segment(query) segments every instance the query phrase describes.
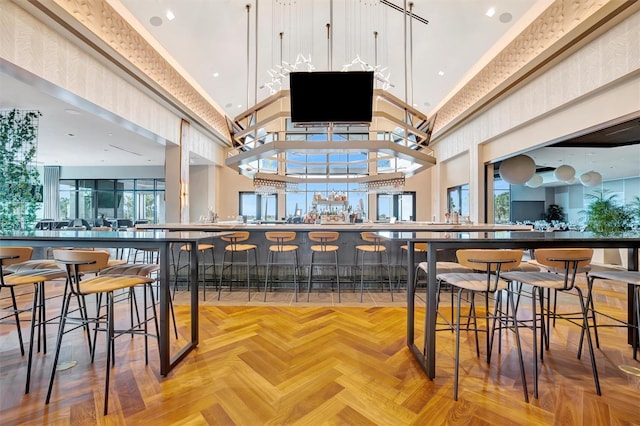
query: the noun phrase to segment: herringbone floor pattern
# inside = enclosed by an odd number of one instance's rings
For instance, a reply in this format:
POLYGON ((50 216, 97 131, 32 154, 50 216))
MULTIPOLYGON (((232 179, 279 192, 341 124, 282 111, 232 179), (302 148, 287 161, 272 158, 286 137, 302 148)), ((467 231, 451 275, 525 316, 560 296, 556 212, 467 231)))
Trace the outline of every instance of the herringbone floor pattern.
MULTIPOLYGON (((14 324, 0 323, 0 424, 118 424, 323 425, 540 424, 640 424, 640 378, 625 375, 618 368, 618 364, 640 365, 632 360, 624 329, 611 328, 600 331, 601 347, 597 356, 604 396, 597 397, 587 360, 578 361, 574 353, 580 330, 560 320, 553 331, 551 348, 541 369, 540 399, 523 402, 512 335, 505 333, 501 355, 495 352, 489 366, 484 357, 476 358, 473 333, 463 333, 459 402, 452 400, 454 338, 450 332, 438 333, 438 378, 429 382, 406 348, 406 312, 403 307, 341 306, 260 306, 202 306, 200 314, 200 346, 167 377, 159 376, 156 345, 151 344, 151 363, 145 367, 143 339, 123 337, 116 342, 116 365, 113 371, 109 415, 103 418, 104 343, 99 340, 97 362, 90 364, 82 331, 75 331, 66 336, 61 360, 76 359, 78 365, 58 374, 51 404, 44 406, 56 326, 49 327, 49 354, 35 354, 31 394, 23 395, 26 359, 19 354, 14 324)), ((604 284, 597 303, 609 305, 612 312, 620 315, 627 298, 621 286, 604 284)), ((531 378, 531 332, 522 331, 529 382, 531 378)), ((178 323, 183 323, 189 317, 186 308, 177 306, 178 323)), ((125 304, 118 308, 122 321, 129 321, 125 304)), ((58 301, 52 300, 50 310, 58 309, 58 301)), ((573 302, 561 299, 560 308, 573 302)), ((28 295, 20 301, 29 304, 28 295)))

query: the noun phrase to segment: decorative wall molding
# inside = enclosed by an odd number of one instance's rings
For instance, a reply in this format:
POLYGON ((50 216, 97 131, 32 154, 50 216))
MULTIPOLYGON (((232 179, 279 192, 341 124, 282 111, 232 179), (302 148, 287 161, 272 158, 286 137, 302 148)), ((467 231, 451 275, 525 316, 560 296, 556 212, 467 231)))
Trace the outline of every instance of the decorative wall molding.
POLYGON ((216 132, 220 138, 229 143, 230 139, 225 116, 201 94, 121 16, 104 0, 52 0, 57 8, 52 6, 50 1, 31 0, 38 8, 56 16, 77 29, 69 19, 73 19, 91 33, 88 37, 94 36, 114 53, 112 60, 119 62, 125 60, 124 69, 133 67, 141 74, 137 76, 153 84, 156 91, 163 92, 193 114, 202 124, 216 132))
POLYGON ((485 162, 531 149, 552 140, 599 124, 638 110, 640 105, 640 56, 640 10, 541 74, 505 96, 443 136, 434 147, 436 157, 442 162, 483 143, 485 154, 479 161, 485 162), (575 109, 583 105, 591 113, 581 112, 577 121, 556 123, 556 116, 560 116, 569 109, 575 109), (601 101, 593 107, 594 99, 609 98, 608 93, 616 93, 617 102, 601 101), (531 127, 539 127, 545 130, 533 131, 531 127), (519 136, 526 133, 526 138, 519 136))
POLYGON ((114 72, 104 64, 58 33, 21 7, 9 1, 0 0, 0 68, 3 72, 39 89, 44 93, 63 100, 69 104, 102 116, 119 125, 126 125, 128 129, 159 143, 167 141, 174 143, 179 140, 179 118, 173 113, 129 81, 114 72))
POLYGON ((637 0, 557 0, 537 18, 505 48, 438 110, 438 117, 434 132, 434 142, 438 142, 439 136, 448 131, 491 102, 506 91, 541 69, 560 54, 602 26, 616 15, 634 4, 637 0))

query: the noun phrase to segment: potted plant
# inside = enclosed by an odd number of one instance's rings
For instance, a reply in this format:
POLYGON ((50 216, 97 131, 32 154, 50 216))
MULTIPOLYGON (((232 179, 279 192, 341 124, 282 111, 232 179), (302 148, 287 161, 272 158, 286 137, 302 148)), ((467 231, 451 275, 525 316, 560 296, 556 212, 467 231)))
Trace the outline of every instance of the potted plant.
MULTIPOLYGON (((632 210, 628 207, 618 202, 616 194, 608 194, 609 191, 605 190, 585 195, 591 201, 587 207, 583 212, 586 222, 586 231, 590 231, 597 235, 616 235, 628 230, 632 229, 634 220, 632 210)), ((625 265, 619 249, 604 249, 595 251, 593 261, 606 264, 621 265, 625 265)))
POLYGON ((565 216, 562 207, 556 204, 550 204, 547 209, 546 219, 547 221, 552 223, 554 221, 562 222, 565 220, 565 216))
POLYGON ((586 230, 602 235, 607 234, 618 234, 631 229, 633 225, 634 219, 631 209, 617 201, 617 194, 609 194, 607 190, 586 194, 586 198, 591 200, 586 209, 582 212, 585 216, 586 230))

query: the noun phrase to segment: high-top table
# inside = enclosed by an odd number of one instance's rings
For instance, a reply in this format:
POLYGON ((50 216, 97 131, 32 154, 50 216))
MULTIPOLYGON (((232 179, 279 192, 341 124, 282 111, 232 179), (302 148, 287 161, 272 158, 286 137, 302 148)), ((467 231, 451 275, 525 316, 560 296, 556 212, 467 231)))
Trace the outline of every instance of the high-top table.
POLYGON ((92 247, 157 249, 159 253, 160 268, 159 273, 160 295, 159 300, 160 308, 158 337, 159 341, 160 375, 166 375, 192 350, 198 345, 198 244, 222 236, 230 234, 232 232, 197 232, 129 231, 107 232, 81 231, 17 231, 9 233, 0 233, 0 246, 63 247, 86 248, 92 247), (190 290, 191 294, 190 307, 191 318, 190 322, 191 332, 187 343, 172 356, 171 352, 169 318, 170 284, 170 255, 173 244, 180 245, 188 244, 191 248, 190 252, 190 290))
MULTIPOLYGON (((520 231, 514 232, 507 231, 503 232, 378 232, 379 235, 390 240, 406 242, 408 246, 407 267, 407 344, 430 380, 436 377, 436 302, 437 298, 436 269, 438 250, 445 249, 479 248, 494 249, 517 248, 527 249, 544 248, 628 248, 628 270, 638 270, 638 250, 640 246, 640 233, 610 236, 597 236, 593 234, 574 231, 564 232, 532 232, 520 231), (414 344, 415 330, 414 271, 414 247, 417 242, 428 243, 427 259, 428 265, 427 290, 424 332, 425 349, 424 353, 414 344)), ((628 323, 634 323, 632 289, 629 285, 628 294, 628 323)))

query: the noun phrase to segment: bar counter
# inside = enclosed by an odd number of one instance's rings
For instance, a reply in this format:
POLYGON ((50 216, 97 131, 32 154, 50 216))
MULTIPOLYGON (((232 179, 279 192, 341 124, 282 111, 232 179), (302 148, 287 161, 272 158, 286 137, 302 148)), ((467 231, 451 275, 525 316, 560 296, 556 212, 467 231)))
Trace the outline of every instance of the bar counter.
POLYGON ((481 232, 504 231, 532 231, 532 225, 488 224, 458 224, 435 222, 397 222, 393 224, 387 223, 329 223, 325 224, 259 223, 242 223, 234 221, 206 223, 180 223, 146 224, 136 225, 141 229, 156 229, 172 231, 202 231, 206 232, 227 231, 293 231, 302 232, 317 231, 362 232, 370 231, 375 232, 385 231, 392 232, 422 232, 426 231, 437 232, 481 232))
MULTIPOLYGON (((290 243, 299 245, 300 259, 302 265, 308 265, 310 258, 310 242, 307 236, 308 232, 319 231, 335 231, 340 232, 340 237, 337 243, 340 247, 338 254, 340 266, 346 268, 353 266, 356 245, 363 243, 359 233, 364 232, 483 232, 506 231, 531 231, 532 227, 528 225, 482 224, 458 224, 423 222, 377 223, 360 223, 352 224, 348 223, 326 224, 290 224, 286 223, 270 224, 239 223, 233 222, 201 223, 188 223, 142 224, 137 226, 141 229, 150 229, 172 231, 196 231, 207 232, 246 231, 250 232, 250 237, 247 243, 258 245, 258 264, 266 263, 268 246, 273 243, 267 241, 264 234, 269 231, 293 231, 298 233, 296 240, 290 243)), ((392 269, 397 269, 400 265, 404 268, 406 261, 406 255, 400 248, 402 242, 389 240, 385 243, 389 255, 389 259, 392 269)), ((222 259, 224 252, 224 243, 219 242, 215 248, 215 256, 218 262, 222 259)), ((345 271, 346 276, 351 276, 350 272, 345 271)))

